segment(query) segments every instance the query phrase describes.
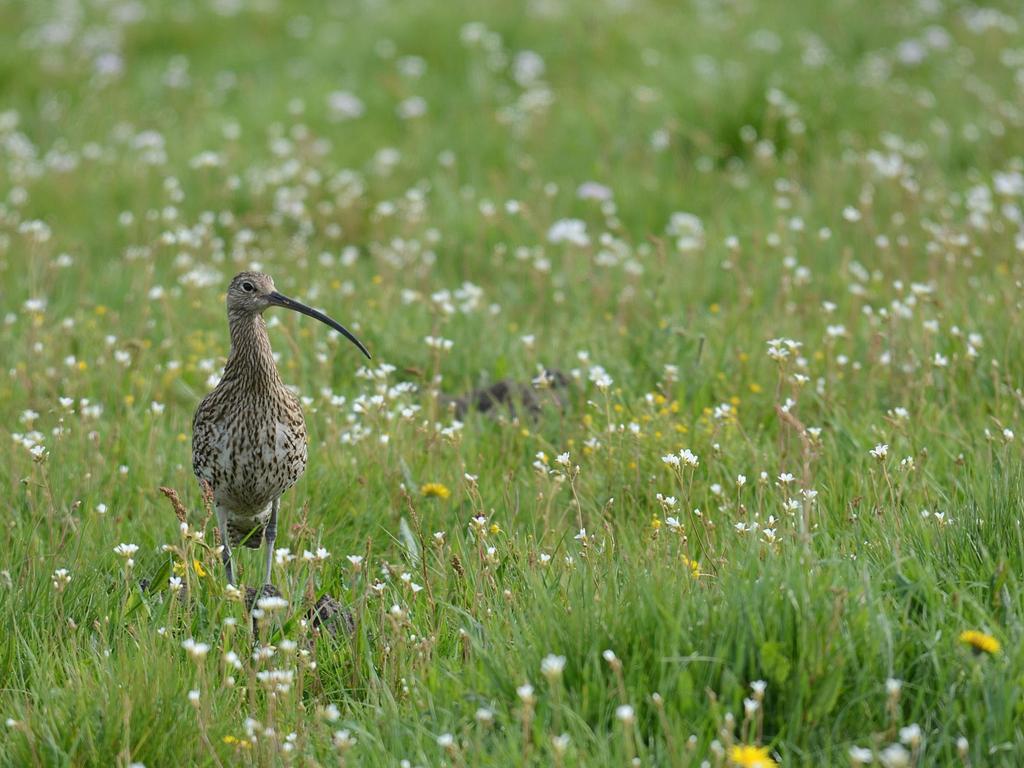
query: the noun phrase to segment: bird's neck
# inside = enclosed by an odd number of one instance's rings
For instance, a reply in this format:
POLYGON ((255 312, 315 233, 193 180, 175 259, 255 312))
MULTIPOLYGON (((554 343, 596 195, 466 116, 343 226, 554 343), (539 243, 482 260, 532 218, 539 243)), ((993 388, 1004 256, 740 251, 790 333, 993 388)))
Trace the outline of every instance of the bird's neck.
POLYGON ((229 313, 229 325, 231 341, 230 351, 224 373, 224 378, 245 377, 248 385, 254 387, 279 385, 281 380, 274 360, 266 325, 261 315, 252 313, 233 315, 229 313))

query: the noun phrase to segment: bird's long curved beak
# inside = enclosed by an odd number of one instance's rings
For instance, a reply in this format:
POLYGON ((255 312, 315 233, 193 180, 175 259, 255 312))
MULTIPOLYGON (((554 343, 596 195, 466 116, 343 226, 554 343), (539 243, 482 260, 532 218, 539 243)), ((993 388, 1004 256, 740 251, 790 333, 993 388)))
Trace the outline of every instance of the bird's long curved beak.
POLYGON ((352 333, 339 323, 328 316, 302 303, 274 291, 266 296, 271 305, 283 307, 314 318, 336 330, 352 342, 368 359, 372 359, 366 347, 352 333))

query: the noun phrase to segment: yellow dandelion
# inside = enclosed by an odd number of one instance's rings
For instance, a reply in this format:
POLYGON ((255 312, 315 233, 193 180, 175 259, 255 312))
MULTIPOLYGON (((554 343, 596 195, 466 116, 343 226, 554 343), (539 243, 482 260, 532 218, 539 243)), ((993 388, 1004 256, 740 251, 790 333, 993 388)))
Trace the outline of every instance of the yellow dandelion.
POLYGON ((1001 650, 1001 644, 995 637, 976 630, 965 630, 959 637, 960 641, 970 646, 973 651, 977 654, 985 653, 991 655, 998 654, 1001 650))
POLYGON ((662 520, 655 515, 652 518, 651 523, 651 527, 654 531, 658 531, 662 525, 662 520))
POLYGON ((450 497, 451 493, 447 486, 441 483, 433 482, 422 484, 420 489, 423 496, 430 498, 438 498, 442 500, 446 500, 450 497))
POLYGON ((489 528, 489 532, 493 535, 501 534, 501 529, 498 523, 492 523, 489 528))
POLYGON ((773 768, 778 765, 769 754, 768 748, 751 745, 738 744, 731 747, 728 753, 730 764, 739 768, 773 768))
POLYGON ((203 567, 198 559, 193 559, 193 567, 196 574, 200 577, 206 577, 207 573, 203 567))

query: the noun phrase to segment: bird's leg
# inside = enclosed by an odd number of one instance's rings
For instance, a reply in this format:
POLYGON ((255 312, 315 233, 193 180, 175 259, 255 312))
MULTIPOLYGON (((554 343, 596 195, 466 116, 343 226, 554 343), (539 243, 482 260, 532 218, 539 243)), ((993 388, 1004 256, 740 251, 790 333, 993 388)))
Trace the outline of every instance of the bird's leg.
POLYGON ((232 554, 230 546, 227 523, 227 512, 217 505, 216 509, 218 520, 218 524, 221 542, 221 554, 225 569, 227 582, 230 585, 234 586, 234 577, 232 559, 232 554))
POLYGON ((277 519, 280 503, 280 498, 273 500, 270 517, 265 528, 264 537, 265 551, 264 590, 271 585, 271 571, 274 554, 274 544, 276 539, 277 527, 277 519))

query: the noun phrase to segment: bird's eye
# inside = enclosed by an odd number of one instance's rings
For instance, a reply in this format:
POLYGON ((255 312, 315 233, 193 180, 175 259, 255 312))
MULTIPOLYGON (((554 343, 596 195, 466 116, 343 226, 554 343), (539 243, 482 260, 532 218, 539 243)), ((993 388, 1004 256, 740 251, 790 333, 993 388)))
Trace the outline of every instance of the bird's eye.
POLYGON ((252 283, 247 281, 242 284, 242 287, 246 292, 250 292, 254 291, 254 287, 252 283))

